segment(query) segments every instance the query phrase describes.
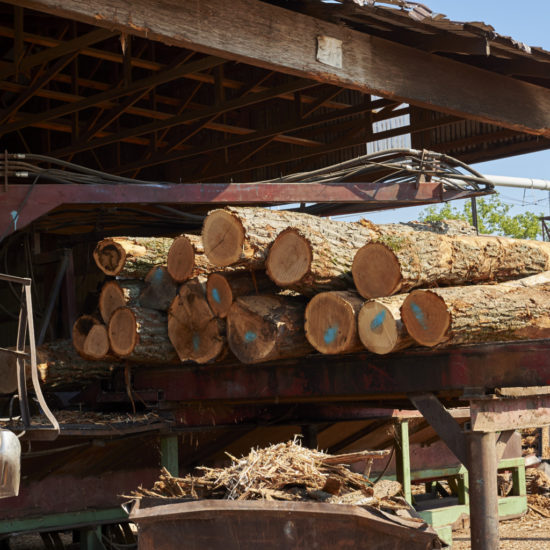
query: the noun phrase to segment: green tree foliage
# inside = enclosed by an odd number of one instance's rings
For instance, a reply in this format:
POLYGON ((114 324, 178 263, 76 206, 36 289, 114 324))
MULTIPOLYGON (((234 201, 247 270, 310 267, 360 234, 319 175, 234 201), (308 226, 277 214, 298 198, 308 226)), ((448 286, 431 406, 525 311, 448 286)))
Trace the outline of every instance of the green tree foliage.
MULTIPOLYGON (((539 219, 543 214, 537 214, 528 211, 521 214, 513 215, 509 213, 511 206, 503 203, 496 194, 488 198, 481 198, 477 200, 479 233, 501 235, 517 238, 536 239, 541 233, 541 223, 539 219)), ((457 219, 466 221, 473 225, 471 201, 465 201, 462 210, 447 203, 442 206, 432 206, 424 210, 420 215, 421 221, 435 221, 447 219, 457 219)))

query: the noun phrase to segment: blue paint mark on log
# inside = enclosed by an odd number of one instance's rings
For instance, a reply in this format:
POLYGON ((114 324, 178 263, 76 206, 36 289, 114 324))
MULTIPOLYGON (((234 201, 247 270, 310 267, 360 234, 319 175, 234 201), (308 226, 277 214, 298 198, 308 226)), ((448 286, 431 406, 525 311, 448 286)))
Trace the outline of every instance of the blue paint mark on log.
POLYGON ((257 336, 255 332, 251 331, 247 331, 244 338, 245 340, 245 342, 250 343, 254 341, 255 340, 257 336))
POLYGON ((338 325, 336 325, 329 327, 325 332, 324 336, 324 340, 326 344, 330 344, 334 342, 338 333, 338 325))
POLYGON ((380 327, 383 323, 385 319, 386 315, 386 311, 382 310, 377 314, 371 322, 371 330, 375 330, 380 327))
POLYGON ((156 282, 160 282, 161 281, 163 276, 162 269, 159 267, 157 267, 153 276, 153 278, 156 282))
POLYGON ((427 330, 427 326, 425 320, 425 316, 422 310, 416 303, 412 302, 411 304, 411 308, 414 315, 424 330, 427 330))
POLYGON ((13 222, 14 226, 14 230, 18 229, 17 228, 18 212, 14 210, 15 211, 11 211, 11 214, 10 212, 13 222))
POLYGON ((192 339, 193 345, 194 350, 197 351, 199 350, 200 342, 200 337, 198 334, 194 334, 192 339))
POLYGON ((221 300, 218 289, 217 288, 213 288, 215 289, 212 289, 212 296, 215 302, 220 303, 221 301, 221 300))

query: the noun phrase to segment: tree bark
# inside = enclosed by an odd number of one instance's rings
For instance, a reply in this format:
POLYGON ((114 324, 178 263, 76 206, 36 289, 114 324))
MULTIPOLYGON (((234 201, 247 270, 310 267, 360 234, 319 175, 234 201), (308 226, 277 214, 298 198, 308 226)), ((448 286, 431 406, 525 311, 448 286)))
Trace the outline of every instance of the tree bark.
POLYGON ((78 318, 73 325, 72 335, 72 339, 74 347, 83 358, 93 360, 100 360, 107 356, 109 351, 109 341, 106 326, 93 316, 85 315, 78 318))
POLYGON ((296 297, 273 295, 240 297, 231 306, 227 319, 228 342, 231 350, 241 362, 251 364, 280 359, 305 356, 313 351, 305 336, 304 327, 305 302, 300 298, 296 297))
POLYGON ((182 285, 178 294, 174 299, 168 311, 168 335, 181 361, 192 360, 201 364, 225 357, 226 349, 225 322, 215 317, 206 299, 204 285, 197 280, 193 279, 182 285))
POLYGON ((390 236, 363 246, 356 254, 352 269, 355 284, 361 295, 367 298, 372 298, 405 292, 417 287, 443 285, 455 286, 470 283, 507 280, 534 274, 550 269, 550 243, 500 237, 436 235, 427 231, 390 236))
POLYGON ((414 340, 410 337, 401 319, 400 309, 407 295, 396 295, 385 298, 380 298, 366 301, 359 312, 358 319, 358 331, 360 340, 368 351, 378 354, 385 354, 397 351, 411 346, 415 344, 414 340))
POLYGON ((109 322, 108 333, 112 351, 118 356, 127 360, 144 363, 165 363, 172 364, 178 362, 176 353, 168 338, 166 313, 156 310, 133 306, 134 307, 121 307, 113 313, 109 322))
POLYGON ((178 286, 169 273, 166 267, 162 266, 154 266, 148 273, 145 278, 145 285, 139 296, 139 306, 151 309, 156 309, 160 311, 166 311, 169 307, 172 301, 177 294, 178 286))
POLYGON ((173 239, 156 237, 146 238, 124 237, 114 237, 100 241, 92 254, 99 269, 107 275, 127 279, 143 279, 152 268, 166 263, 166 259, 173 239))
POLYGON ((127 306, 140 306, 139 297, 142 291, 145 287, 145 281, 134 279, 118 280, 113 280, 107 281, 103 286, 99 298, 99 310, 102 319, 107 325, 113 312, 120 307, 127 306))
POLYGON ((349 353, 363 349, 357 330, 357 317, 364 301, 357 293, 349 291, 332 291, 318 294, 308 303, 305 312, 305 331, 307 339, 314 348, 325 354, 336 354, 349 353))
POLYGON ((209 304, 214 314, 220 318, 225 318, 232 304, 236 298, 242 296, 272 291, 277 293, 277 288, 264 272, 259 270, 255 271, 247 270, 238 270, 230 272, 215 272, 209 274, 206 285, 206 296, 209 304))
POLYGON ((177 237, 173 242, 169 250, 166 261, 166 265, 168 272, 176 283, 180 283, 197 276, 211 271, 213 267, 208 260, 204 252, 204 248, 202 244, 202 239, 200 236, 188 234, 177 237))
POLYGON ((419 344, 432 347, 439 344, 452 345, 487 342, 548 338, 550 334, 550 284, 547 283, 535 286, 485 285, 462 287, 455 287, 427 290, 415 290, 407 296, 401 308, 402 319, 411 337, 419 344))

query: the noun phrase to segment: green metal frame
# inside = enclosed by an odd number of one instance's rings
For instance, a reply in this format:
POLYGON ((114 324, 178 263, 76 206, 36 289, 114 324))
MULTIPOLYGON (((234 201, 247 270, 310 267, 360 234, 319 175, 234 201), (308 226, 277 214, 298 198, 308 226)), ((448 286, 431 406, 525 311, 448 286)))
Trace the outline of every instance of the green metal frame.
MULTIPOLYGON (((388 479, 396 479, 402 484, 404 497, 409 503, 413 504, 411 486, 412 482, 427 480, 427 484, 433 489, 432 480, 447 479, 456 491, 459 503, 454 505, 420 511, 419 515, 428 523, 437 530, 441 538, 448 544, 452 543, 452 525, 463 515, 469 515, 469 483, 468 472, 465 466, 461 464, 453 467, 415 471, 411 472, 410 463, 409 432, 408 421, 399 421, 396 426, 397 439, 396 448, 396 476, 384 476, 388 479)), ((512 484, 511 496, 499 498, 498 506, 500 519, 516 517, 524 514, 527 510, 525 468, 524 457, 501 459, 498 465, 498 470, 512 470, 512 484)))

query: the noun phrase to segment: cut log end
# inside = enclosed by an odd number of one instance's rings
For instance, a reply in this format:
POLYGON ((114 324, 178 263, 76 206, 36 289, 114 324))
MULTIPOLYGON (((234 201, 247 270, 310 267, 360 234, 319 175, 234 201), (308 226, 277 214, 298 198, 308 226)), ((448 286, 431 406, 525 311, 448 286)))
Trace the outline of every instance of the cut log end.
POLYGON ((206 293, 208 302, 214 314, 221 318, 225 318, 234 300, 233 292, 231 286, 223 274, 216 273, 212 273, 208 278, 206 286, 206 293))
POLYGON ((413 339, 421 345, 432 347, 446 340, 451 321, 451 317, 447 307, 443 299, 433 292, 426 290, 418 290, 411 293, 405 300, 401 308, 401 315, 408 332, 413 339))
POLYGON ((95 360, 104 358, 108 354, 109 348, 109 341, 106 328, 100 321, 93 317, 88 315, 84 315, 77 319, 73 326, 73 346, 82 357, 95 360))
POLYGON ((126 253, 123 247, 115 241, 111 239, 104 239, 98 243, 93 253, 93 257, 100 270, 107 275, 112 276, 116 276, 122 269, 126 260, 126 253))
POLYGON ((237 301, 231 307, 230 315, 232 320, 228 325, 228 339, 231 349, 240 361, 248 364, 261 362, 266 358, 270 356, 273 351, 276 341, 276 331, 273 325, 263 319, 261 315, 242 305, 237 301))
POLYGON ((167 256, 167 268, 168 272, 175 282, 182 283, 192 276, 195 263, 195 251, 193 246, 188 237, 183 235, 174 239, 167 256))
POLYGON ((366 302, 359 313, 358 320, 358 327, 359 337, 363 345, 370 351, 377 354, 386 354, 395 351, 398 343, 399 333, 397 323, 392 314, 387 307, 382 304, 375 302, 366 302))
POLYGON ((154 266, 147 274, 145 278, 146 286, 140 294, 139 299, 140 305, 147 308, 166 311, 177 292, 178 286, 169 273, 167 268, 163 266, 154 266))
POLYGON ((312 346, 322 353, 327 354, 337 354, 352 350, 357 340, 357 334, 355 313, 351 304, 339 296, 338 293, 329 292, 316 295, 308 304, 305 314, 305 330, 307 339, 312 346))
POLYGON ((310 268, 312 260, 312 251, 309 242, 295 229, 290 228, 281 232, 274 241, 269 252, 266 263, 266 269, 269 276, 276 284, 282 287, 290 286, 295 283, 299 282, 308 272, 310 268))
POLYGON ((391 249, 384 244, 376 242, 367 244, 358 250, 354 258, 352 269, 352 273, 355 285, 359 293, 365 298, 369 299, 393 295, 399 291, 402 278, 399 263, 395 255, 391 249))
POLYGON ((112 351, 119 356, 123 357, 129 355, 134 349, 137 343, 138 338, 137 331, 136 318, 133 312, 128 307, 121 307, 113 313, 109 322, 108 333, 110 343, 112 351))
POLYGON ((231 265, 237 262, 241 257, 243 250, 245 235, 244 229, 239 219, 226 210, 216 210, 208 214, 204 222, 202 234, 204 251, 209 261, 215 266, 224 267, 231 265))
POLYGON ((113 312, 120 307, 122 307, 127 303, 122 289, 116 281, 107 281, 103 286, 99 298, 99 310, 102 318, 105 323, 108 323, 113 312))

